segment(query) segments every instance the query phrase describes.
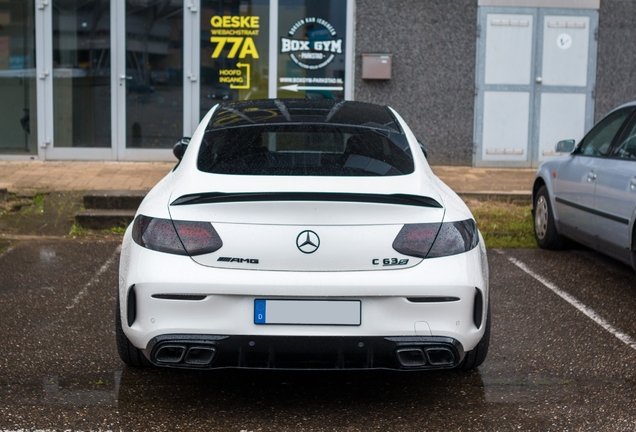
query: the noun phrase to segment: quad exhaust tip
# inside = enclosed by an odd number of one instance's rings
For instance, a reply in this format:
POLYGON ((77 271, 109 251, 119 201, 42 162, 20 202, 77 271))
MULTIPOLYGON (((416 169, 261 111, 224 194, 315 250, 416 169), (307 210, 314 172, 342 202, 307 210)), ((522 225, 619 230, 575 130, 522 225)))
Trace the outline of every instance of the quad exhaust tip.
POLYGON ((198 365, 202 366, 210 364, 216 353, 216 348, 209 346, 190 346, 185 356, 185 363, 192 365, 198 365))
POLYGON ((455 362, 455 355, 451 349, 444 347, 403 347, 396 350, 396 356, 399 363, 402 367, 411 368, 423 367, 427 365, 434 366, 453 366, 455 362))
POLYGON ((157 363, 173 365, 183 364, 183 363, 194 366, 206 366, 210 364, 216 355, 216 348, 212 346, 200 345, 172 344, 164 344, 157 349, 154 355, 154 359, 157 363))
POLYGON ((186 346, 182 345, 177 345, 167 344, 160 347, 157 351, 155 355, 155 361, 162 363, 175 364, 180 363, 183 359, 186 350, 186 346))
POLYGON ((454 364, 455 360, 455 356, 453 352, 448 348, 444 347, 434 347, 432 348, 428 348, 425 350, 428 361, 430 365, 437 366, 450 366, 454 364))
POLYGON ((401 366, 406 367, 421 367, 426 365, 426 357, 424 352, 422 348, 412 347, 407 347, 403 348, 396 349, 397 358, 401 366))

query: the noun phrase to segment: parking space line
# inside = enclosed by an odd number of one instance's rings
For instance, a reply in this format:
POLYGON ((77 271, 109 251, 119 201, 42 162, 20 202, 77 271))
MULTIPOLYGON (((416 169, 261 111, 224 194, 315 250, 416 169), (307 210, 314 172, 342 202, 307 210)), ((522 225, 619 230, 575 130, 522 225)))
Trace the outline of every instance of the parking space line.
POLYGON ((569 294, 562 290, 531 270, 522 262, 512 257, 507 257, 508 260, 527 274, 535 279, 585 315, 617 338, 623 343, 636 350, 636 340, 630 336, 622 332, 614 327, 594 311, 569 294))
POLYGON ((80 291, 75 297, 72 302, 66 309, 71 309, 75 307, 83 297, 87 294, 88 290, 94 283, 98 282, 100 276, 115 262, 118 257, 121 250, 121 245, 119 245, 111 256, 91 279, 80 291))

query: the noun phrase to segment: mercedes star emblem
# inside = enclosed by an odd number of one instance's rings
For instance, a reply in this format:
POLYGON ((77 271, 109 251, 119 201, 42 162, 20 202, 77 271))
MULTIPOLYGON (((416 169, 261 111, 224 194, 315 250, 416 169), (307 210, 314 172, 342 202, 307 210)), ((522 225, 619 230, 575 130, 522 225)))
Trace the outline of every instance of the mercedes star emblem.
POLYGON ((319 248, 320 244, 320 240, 318 236, 314 231, 306 230, 301 232, 298 236, 296 240, 296 245, 300 251, 306 254, 310 254, 315 252, 319 248))

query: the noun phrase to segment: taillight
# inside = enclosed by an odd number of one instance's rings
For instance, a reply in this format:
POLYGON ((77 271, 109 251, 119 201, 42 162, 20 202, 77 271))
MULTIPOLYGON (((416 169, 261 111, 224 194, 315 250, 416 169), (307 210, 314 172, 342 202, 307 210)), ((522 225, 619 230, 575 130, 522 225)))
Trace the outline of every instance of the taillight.
POLYGON ((172 221, 168 219, 153 218, 142 215, 138 215, 133 225, 132 236, 134 241, 141 246, 157 251, 181 255, 199 255, 213 252, 221 248, 223 243, 211 224, 207 222, 187 221, 172 221))
POLYGON ((440 227, 441 223, 427 223, 423 224, 407 224, 401 229, 393 243, 393 248, 398 252, 405 255, 425 258, 429 251, 436 237, 440 227))
POLYGON ((479 238, 478 231, 474 220, 468 219, 463 221, 443 223, 405 224, 393 243, 393 248, 398 252, 405 255, 423 258, 431 258, 440 257, 458 254, 471 250, 478 245, 479 238))
POLYGON ((188 254, 192 256, 215 252, 223 246, 223 242, 214 228, 211 223, 207 222, 185 221, 173 221, 174 225, 181 240, 188 254))

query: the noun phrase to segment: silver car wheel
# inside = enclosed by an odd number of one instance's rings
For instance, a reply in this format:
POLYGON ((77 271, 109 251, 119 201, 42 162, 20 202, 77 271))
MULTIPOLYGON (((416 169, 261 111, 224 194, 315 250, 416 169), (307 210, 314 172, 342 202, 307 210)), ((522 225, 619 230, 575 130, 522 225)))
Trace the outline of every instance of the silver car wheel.
POLYGON ((549 213, 547 201, 544 196, 539 196, 536 202, 535 211, 535 219, 534 223, 536 236, 540 239, 544 239, 546 235, 547 231, 548 221, 549 217, 549 213))

